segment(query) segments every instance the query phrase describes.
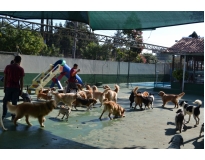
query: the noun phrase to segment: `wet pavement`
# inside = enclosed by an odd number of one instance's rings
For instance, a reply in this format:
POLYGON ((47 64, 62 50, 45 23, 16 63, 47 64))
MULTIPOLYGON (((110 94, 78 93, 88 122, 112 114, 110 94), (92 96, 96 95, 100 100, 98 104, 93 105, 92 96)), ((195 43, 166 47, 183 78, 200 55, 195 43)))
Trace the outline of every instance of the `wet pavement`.
MULTIPOLYGON (((98 117, 101 115, 103 107, 100 107, 99 101, 92 110, 86 112, 86 108, 78 107, 78 110, 73 109, 67 121, 65 119, 61 120, 62 114, 57 119, 58 112, 58 108, 53 110, 50 114, 46 116, 46 120, 44 123, 45 127, 41 128, 37 119, 30 118, 30 122, 34 125, 29 127, 26 123, 24 118, 17 122, 19 125, 15 127, 11 119, 10 113, 8 113, 6 119, 4 119, 4 126, 9 129, 4 132, 0 126, 0 148, 3 149, 109 149, 107 148, 113 149, 117 148, 124 149, 166 149, 169 145, 168 143, 173 135, 178 134, 175 130, 175 126, 174 121, 176 109, 173 110, 174 106, 172 103, 168 103, 165 109, 161 107, 162 103, 161 99, 151 87, 147 87, 139 86, 139 91, 147 91, 155 94, 154 109, 148 109, 141 111, 138 106, 136 110, 130 109, 129 102, 129 97, 132 87, 129 88, 121 87, 118 96, 118 102, 122 107, 126 109, 125 117, 112 120, 109 120, 107 111, 103 116, 101 122, 98 117)), ((184 139, 184 146, 181 146, 181 149, 204 149, 204 133, 202 133, 202 137, 199 136, 201 125, 204 121, 204 96, 186 95, 186 94, 182 99, 191 103, 196 99, 202 100, 203 102, 201 109, 200 120, 199 126, 195 127, 195 119, 191 116, 190 122, 185 127, 181 134, 184 139)), ((0 100, 3 100, 3 90, 0 88, 0 100)), ((33 101, 36 101, 36 95, 31 95, 33 101)), ((110 84, 110 87, 114 89, 114 84, 110 84)), ((188 115, 186 115, 184 119, 188 120, 188 115)), ((99 87, 100 92, 104 90, 99 87)), ((0 101, 1 105, 2 107, 2 101, 0 101)))

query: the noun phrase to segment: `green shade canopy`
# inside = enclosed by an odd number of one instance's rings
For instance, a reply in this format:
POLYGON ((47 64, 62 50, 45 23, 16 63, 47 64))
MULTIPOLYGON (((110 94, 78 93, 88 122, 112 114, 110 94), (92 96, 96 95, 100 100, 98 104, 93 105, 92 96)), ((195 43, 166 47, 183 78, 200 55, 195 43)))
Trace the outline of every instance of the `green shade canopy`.
POLYGON ((204 22, 204 11, 0 11, 0 15, 5 15, 16 18, 25 19, 51 19, 66 20, 82 22, 90 25, 93 30, 118 30, 135 29, 140 30, 153 29, 163 27, 180 25, 187 24, 204 22))

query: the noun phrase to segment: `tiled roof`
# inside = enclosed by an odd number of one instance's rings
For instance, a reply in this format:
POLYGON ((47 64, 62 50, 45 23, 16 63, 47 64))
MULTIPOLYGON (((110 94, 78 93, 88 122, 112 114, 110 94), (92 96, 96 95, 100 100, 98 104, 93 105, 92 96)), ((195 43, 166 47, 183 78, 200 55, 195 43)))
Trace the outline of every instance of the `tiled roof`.
POLYGON ((168 50, 168 52, 173 52, 188 53, 199 53, 203 54, 204 52, 204 38, 195 38, 185 37, 187 38, 183 38, 176 43, 171 47, 168 50))

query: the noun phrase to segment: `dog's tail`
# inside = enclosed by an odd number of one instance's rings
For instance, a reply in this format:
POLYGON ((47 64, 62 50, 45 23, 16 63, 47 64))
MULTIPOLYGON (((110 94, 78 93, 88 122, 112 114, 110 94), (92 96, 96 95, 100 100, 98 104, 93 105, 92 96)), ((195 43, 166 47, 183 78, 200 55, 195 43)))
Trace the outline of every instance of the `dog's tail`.
POLYGON ((197 100, 194 101, 193 104, 197 104, 199 108, 200 106, 201 108, 202 102, 202 101, 197 99, 197 100))
POLYGON ((117 93, 118 93, 120 88, 116 83, 114 91, 117 93))
POLYGON ((180 99, 186 94, 183 92, 177 95, 177 99, 180 99))
POLYGON ((139 87, 135 87, 133 91, 134 94, 137 95, 137 92, 135 91, 137 91, 139 87))
POLYGON ((12 105, 11 102, 8 101, 7 103, 7 107, 10 112, 16 114, 17 107, 15 106, 17 105, 12 105))

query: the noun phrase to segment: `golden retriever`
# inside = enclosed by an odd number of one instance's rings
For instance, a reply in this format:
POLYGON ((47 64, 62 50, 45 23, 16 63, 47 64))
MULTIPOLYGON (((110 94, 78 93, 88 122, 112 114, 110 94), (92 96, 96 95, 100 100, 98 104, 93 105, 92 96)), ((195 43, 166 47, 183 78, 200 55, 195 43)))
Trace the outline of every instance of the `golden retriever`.
POLYGON ((114 90, 110 90, 112 89, 107 85, 103 86, 104 90, 105 89, 109 88, 110 89, 106 95, 105 94, 105 99, 106 97, 109 101, 113 101, 117 103, 117 95, 119 91, 120 87, 117 85, 115 85, 115 89, 114 90))
POLYGON ((103 100, 104 98, 105 100, 105 94, 107 94, 110 89, 108 88, 106 89, 102 92, 98 91, 99 92, 93 92, 93 99, 94 97, 97 101, 97 98, 100 102, 101 104, 100 108, 102 106, 103 100))
POLYGON ((121 117, 121 118, 126 116, 124 115, 125 109, 123 108, 118 104, 113 101, 108 101, 107 97, 106 99, 103 100, 103 102, 104 108, 102 113, 99 118, 101 120, 102 115, 107 111, 110 113, 108 115, 111 121, 112 118, 111 117, 111 114, 114 115, 114 118, 121 117))
POLYGON ((92 88, 93 92, 97 92, 98 90, 97 86, 93 85, 92 88))
POLYGON ((41 127, 45 127, 44 126, 43 122, 45 121, 45 116, 49 114, 55 107, 56 109, 56 104, 54 100, 49 100, 51 101, 35 103, 25 102, 20 104, 14 105, 11 104, 11 102, 7 102, 7 107, 10 112, 16 115, 14 119, 14 124, 17 125, 16 121, 24 116, 26 117, 26 123, 31 126, 32 125, 29 121, 29 116, 31 116, 35 118, 38 118, 39 123, 41 127))
POLYGON ((165 94, 165 92, 161 91, 157 94, 162 98, 163 103, 162 107, 165 107, 165 105, 167 102, 171 102, 175 104, 175 108, 174 106, 175 109, 177 105, 177 109, 179 105, 178 106, 179 100, 180 99, 186 94, 183 92, 177 95, 173 94, 165 94))
POLYGON ((56 105, 57 105, 61 102, 62 102, 66 105, 72 107, 72 103, 76 100, 76 98, 80 95, 76 93, 57 93, 52 91, 51 94, 55 95, 54 96, 54 100, 56 101, 56 105))

